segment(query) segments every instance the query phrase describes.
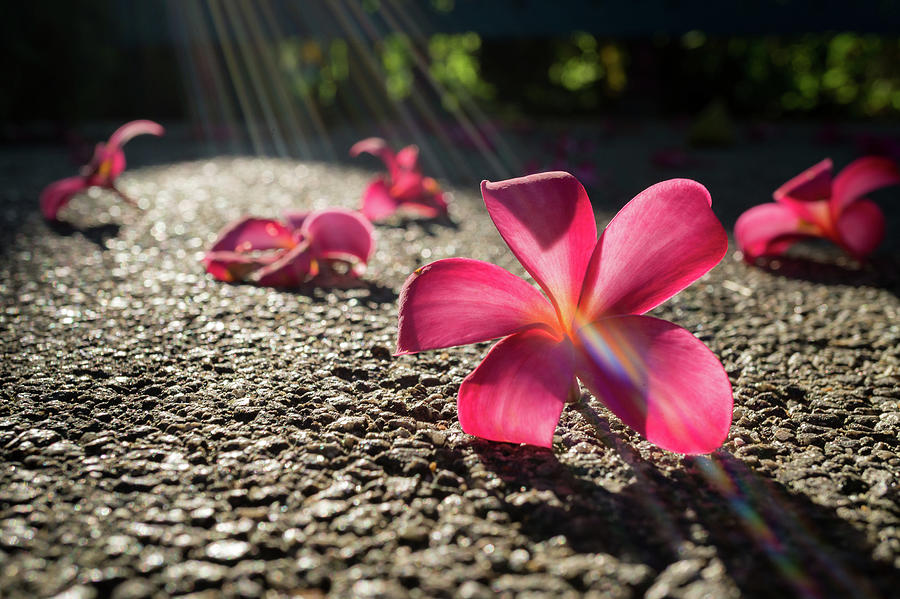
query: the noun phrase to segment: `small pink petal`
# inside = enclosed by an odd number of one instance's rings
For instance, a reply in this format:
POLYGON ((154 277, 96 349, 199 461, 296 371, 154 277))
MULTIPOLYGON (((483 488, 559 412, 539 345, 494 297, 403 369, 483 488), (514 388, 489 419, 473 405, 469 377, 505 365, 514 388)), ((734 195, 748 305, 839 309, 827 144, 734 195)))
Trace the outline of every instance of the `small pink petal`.
POLYGON ((574 314, 588 262, 596 241, 596 226, 592 207, 583 186, 571 174, 563 172, 548 172, 497 182, 482 181, 482 194, 489 213, 499 232, 520 262, 550 297, 559 312, 562 323, 569 323, 574 314))
POLYGON ((711 200, 708 191, 699 183, 686 179, 672 179, 654 185, 642 192, 621 209, 604 231, 596 245, 585 279, 579 313, 586 323, 605 315, 644 313, 665 301, 695 281, 718 263, 727 251, 727 234, 710 208, 711 200))
POLYGON ((774 200, 791 205, 804 202, 813 202, 830 198, 832 194, 832 173, 833 165, 831 159, 825 159, 794 177, 779 187, 773 194, 774 200))
POLYGON ((126 160, 124 152, 119 148, 108 157, 111 165, 108 177, 110 181, 115 180, 126 168, 126 160))
POLYGON ((162 136, 165 131, 163 127, 157 123, 149 120, 136 120, 127 123, 118 128, 110 137, 107 143, 108 148, 112 150, 119 149, 131 139, 137 135, 148 134, 158 136, 162 136))
POLYGON ((252 278, 257 285, 281 288, 289 288, 298 287, 317 274, 318 269, 307 243, 301 243, 289 250, 284 252, 273 262, 255 272, 252 278))
POLYGON ((549 302, 531 285, 500 267, 486 262, 462 258, 452 258, 437 261, 416 270, 405 282, 399 297, 399 328, 397 354, 405 354, 484 341, 504 336, 538 326, 554 329, 557 325, 554 311, 549 302))
POLYGON ((781 203, 766 203, 751 208, 742 214, 738 219, 734 228, 735 238, 745 257, 749 261, 759 256, 768 255, 778 255, 785 251, 794 243, 811 235, 801 231, 801 220, 791 208, 781 203))
POLYGON ((441 195, 436 198, 429 198, 429 202, 411 201, 406 201, 399 204, 403 211, 414 214, 425 219, 437 218, 447 213, 446 205, 442 200, 441 195))
POLYGON ((356 142, 350 149, 349 153, 351 157, 356 157, 362 153, 368 153, 380 158, 388 169, 389 171, 393 171, 396 167, 396 157, 393 151, 382 138, 371 137, 356 142))
POLYGON ((387 217, 396 212, 399 203, 391 196, 387 184, 380 176, 371 182, 365 191, 363 195, 361 211, 363 215, 371 221, 376 221, 387 217))
POLYGON ((398 201, 412 201, 416 200, 427 193, 424 187, 424 178, 421 173, 413 171, 398 170, 392 177, 389 192, 392 197, 398 201))
POLYGON ((295 246, 296 242, 292 231, 276 220, 250 217, 229 224, 222 231, 209 251, 231 251, 245 253, 255 251, 265 251, 275 249, 287 249, 295 246))
POLYGON ((474 371, 463 380, 458 393, 458 418, 464 432, 490 440, 517 443, 525 443, 548 448, 552 446, 553 435, 566 399, 574 381, 574 359, 572 347, 568 339, 560 340, 542 330, 534 329, 517 333, 498 342, 474 371))
POLYGON ((75 194, 88 188, 89 184, 85 178, 80 176, 76 176, 63 179, 50 184, 42 190, 39 200, 42 213, 46 220, 57 220, 58 212, 68 203, 75 194))
POLYGON ((202 260, 208 273, 218 280, 226 282, 237 282, 247 280, 252 273, 270 264, 280 257, 278 253, 256 256, 230 251, 209 251, 202 260))
POLYGON ((576 334, 581 345, 576 353, 577 359, 576 374, 598 399, 625 423, 653 443, 670 451, 687 454, 709 453, 719 447, 727 436, 732 419, 733 399, 731 385, 722 364, 708 348, 688 331, 664 320, 643 316, 620 316, 597 321, 579 330, 576 334))
POLYGON ((440 189, 440 187, 434 179, 429 177, 422 177, 422 190, 420 194, 412 199, 400 201, 398 208, 406 212, 410 212, 424 218, 436 218, 447 214, 447 204, 444 193, 440 189))
POLYGON ((857 159, 845 167, 834 179, 832 187, 832 214, 837 217, 853 202, 862 198, 867 194, 883 187, 900 184, 900 171, 892 160, 884 157, 870 156, 857 159))
POLYGON ((860 199, 846 206, 838 219, 837 228, 842 244, 848 252, 858 259, 864 258, 874 251, 884 238, 885 232, 885 220, 882 212, 878 205, 868 199, 860 199))
POLYGON ((419 149, 416 145, 408 145, 396 153, 395 162, 397 168, 409 171, 418 171, 419 149))
POLYGON ((373 228, 369 220, 357 211, 340 208, 333 208, 313 213, 304 221, 300 231, 304 238, 309 238, 312 253, 316 258, 337 259, 349 262, 354 265, 354 273, 359 274, 363 271, 374 249, 373 228))

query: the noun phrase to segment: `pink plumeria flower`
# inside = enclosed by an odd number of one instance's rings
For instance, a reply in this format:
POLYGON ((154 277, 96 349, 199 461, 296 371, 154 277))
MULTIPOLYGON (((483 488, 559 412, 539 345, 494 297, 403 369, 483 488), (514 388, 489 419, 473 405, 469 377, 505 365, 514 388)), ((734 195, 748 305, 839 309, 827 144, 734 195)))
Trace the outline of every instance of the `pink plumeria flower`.
POLYGON ((283 287, 296 287, 308 282, 326 285, 338 284, 363 273, 374 249, 373 228, 370 222, 356 211, 338 208, 333 208, 309 213, 285 213, 285 221, 250 217, 239 220, 225 227, 212 247, 203 258, 207 271, 218 280, 228 282, 251 282, 262 286, 283 287))
POLYGON ((414 145, 407 146, 395 153, 383 139, 374 137, 362 140, 353 145, 350 150, 350 155, 355 157, 362 153, 368 153, 381 158, 388 170, 387 176, 379 176, 372 180, 364 193, 361 212, 372 221, 382 220, 399 210, 403 210, 425 218, 435 218, 447 214, 447 205, 445 196, 436 180, 422 174, 418 161, 418 148, 414 145))
POLYGON ((45 219, 55 221, 60 210, 78 193, 92 187, 99 187, 111 190, 129 204, 136 205, 134 201, 116 187, 115 182, 118 176, 125 170, 126 162, 122 146, 135 136, 145 134, 160 136, 164 134, 164 128, 157 123, 147 120, 136 120, 124 124, 115 131, 106 143, 97 143, 91 162, 83 167, 80 175, 60 180, 50 184, 40 194, 40 206, 45 219))
POLYGON ((863 259, 874 251, 883 238, 885 229, 884 216, 877 205, 863 196, 883 187, 900 183, 900 172, 891 160, 881 157, 865 157, 853 161, 832 179, 832 160, 826 159, 798 175, 777 189, 773 195, 776 201, 753 207, 741 215, 735 224, 735 237, 747 261, 766 255, 780 255, 799 240, 811 238, 821 238, 831 240, 856 259, 863 259))
POLYGON ((729 379, 717 357, 690 332, 669 322, 642 315, 692 283, 718 263, 727 251, 727 236, 712 211, 710 195, 700 183, 680 178, 656 184, 639 194, 618 213, 598 239, 593 210, 585 190, 576 178, 565 172, 547 172, 499 182, 482 182, 482 193, 487 210, 510 249, 546 294, 500 267, 485 262, 463 258, 443 259, 417 269, 406 281, 399 297, 399 355, 502 338, 461 384, 458 396, 458 415, 463 431, 487 439, 549 447, 565 402, 580 381, 622 421, 659 446, 675 452, 694 454, 712 451, 724 441, 730 428, 733 400, 729 379))

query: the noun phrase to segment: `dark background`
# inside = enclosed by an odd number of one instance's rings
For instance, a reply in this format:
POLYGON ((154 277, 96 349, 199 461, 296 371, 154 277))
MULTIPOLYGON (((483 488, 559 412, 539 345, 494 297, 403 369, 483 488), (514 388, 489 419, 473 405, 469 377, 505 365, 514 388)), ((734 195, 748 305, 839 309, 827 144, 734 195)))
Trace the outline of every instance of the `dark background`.
MULTIPOLYGON (((0 98, 0 136, 5 142, 60 138, 85 122, 137 118, 189 121, 201 128, 199 135, 222 136, 228 122, 243 124, 264 117, 264 100, 252 92, 267 88, 272 106, 282 99, 316 112, 324 127, 395 119, 391 104, 407 104, 416 119, 424 101, 437 118, 452 121, 470 100, 486 115, 511 119, 690 116, 717 101, 736 117, 763 119, 871 119, 895 121, 900 113, 900 12, 896 2, 743 1, 716 3, 671 0, 542 2, 535 0, 319 1, 264 0, 260 2, 203 1, 50 0, 6 3, 1 28, 4 92, 0 98), (241 104, 238 88, 241 78, 250 98, 241 104), (272 80, 279 79, 287 98, 281 96, 272 80), (443 91, 436 91, 429 78, 437 80, 443 91)), ((289 127, 283 114, 274 109, 279 126, 289 127)))

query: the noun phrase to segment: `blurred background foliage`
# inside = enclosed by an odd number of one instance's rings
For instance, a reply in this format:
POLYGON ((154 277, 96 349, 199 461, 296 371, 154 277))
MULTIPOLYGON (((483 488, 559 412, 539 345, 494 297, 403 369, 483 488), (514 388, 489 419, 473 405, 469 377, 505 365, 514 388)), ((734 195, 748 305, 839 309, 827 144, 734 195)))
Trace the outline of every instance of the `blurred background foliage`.
MULTIPOLYGON (((452 115, 472 101, 487 115, 519 118, 693 115, 713 101, 723 103, 731 114, 747 118, 897 119, 900 112, 900 36, 895 33, 813 32, 748 33, 723 23, 714 34, 699 28, 675 32, 629 32, 618 35, 593 30, 588 22, 583 30, 561 31, 565 26, 548 26, 545 33, 528 29, 520 35, 499 34, 491 28, 502 17, 487 8, 483 22, 472 22, 473 3, 433 0, 415 7, 429 17, 428 26, 410 32, 395 23, 380 28, 381 35, 371 39, 357 29, 317 28, 313 22, 286 29, 280 37, 249 40, 273 57, 273 65, 295 104, 317 112, 326 125, 368 107, 372 110, 388 102, 433 102, 452 115), (455 21, 441 32, 442 19, 456 16, 463 21, 455 21)), ((135 116, 192 119, 191 81, 184 73, 185 56, 204 52, 225 64, 232 41, 241 52, 241 30, 232 25, 233 40, 218 30, 198 39, 193 20, 181 25, 174 18, 190 2, 54 1, 8 4, 0 28, 4 49, 4 93, 0 95, 1 136, 13 139, 25 122, 72 123, 101 119, 123 119, 135 116)), ((377 30, 384 5, 377 0, 337 0, 320 5, 339 5, 363 24, 369 17, 377 30)), ((318 2, 275 6, 276 22, 283 12, 303 21, 318 2)), ((197 19, 210 22, 209 10, 198 0, 197 19)), ((224 89, 219 92, 233 99, 240 91, 224 89)), ((781 5, 803 4, 786 0, 781 5)))

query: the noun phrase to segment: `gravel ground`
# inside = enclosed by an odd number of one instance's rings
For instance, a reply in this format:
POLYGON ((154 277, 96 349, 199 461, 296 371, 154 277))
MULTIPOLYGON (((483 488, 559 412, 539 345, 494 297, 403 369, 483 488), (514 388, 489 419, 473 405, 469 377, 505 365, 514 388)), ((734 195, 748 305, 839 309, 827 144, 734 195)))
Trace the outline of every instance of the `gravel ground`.
MULTIPOLYGON (((452 224, 397 221, 377 228, 378 251, 361 288, 282 291, 217 283, 207 277, 197 259, 222 225, 243 213, 277 216, 282 210, 354 204, 371 173, 354 167, 245 158, 223 158, 131 169, 120 182, 146 209, 141 213, 100 192, 78 199, 62 214, 72 225, 47 227, 38 216, 35 197, 44 183, 69 173, 62 152, 33 147, 0 154, 0 345, 0 594, 4 597, 132 598, 190 594, 194 597, 773 597, 895 597, 900 559, 898 488, 900 416, 900 254, 895 240, 866 267, 857 267, 826 247, 815 247, 762 268, 745 266, 732 252, 710 274, 653 313, 692 330, 720 356, 732 380, 736 402, 733 429, 723 449, 708 458, 688 458, 660 451, 629 431, 595 402, 607 432, 599 437, 575 409, 564 412, 552 450, 479 441, 460 432, 454 399, 461 379, 477 365, 488 344, 394 358, 397 292, 406 276, 424 262, 455 255, 485 259, 522 272, 488 220, 474 184, 453 189, 452 224)), ((641 134, 608 141, 596 156, 608 182, 592 193, 602 226, 625 200, 656 180, 685 174, 706 183, 726 224, 784 180, 823 156, 800 127, 778 143, 704 152, 698 165, 683 171, 654 170, 641 134)), ((876 196, 897 202, 896 189, 876 196)))

